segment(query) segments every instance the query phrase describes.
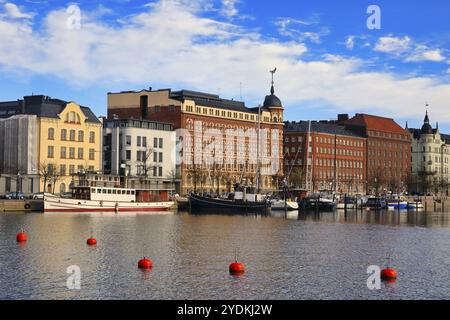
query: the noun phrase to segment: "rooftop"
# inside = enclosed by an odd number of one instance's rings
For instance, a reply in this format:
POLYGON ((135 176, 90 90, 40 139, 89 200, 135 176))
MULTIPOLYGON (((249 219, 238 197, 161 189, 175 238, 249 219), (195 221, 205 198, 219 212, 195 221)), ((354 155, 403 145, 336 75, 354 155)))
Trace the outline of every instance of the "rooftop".
POLYGON ((372 115, 365 114, 361 114, 357 113, 354 117, 348 120, 341 122, 341 124, 348 125, 354 125, 358 126, 365 127, 369 130, 381 131, 385 132, 405 134, 407 131, 393 120, 392 118, 389 118, 372 115))
MULTIPOLYGON (((311 121, 311 132, 317 132, 335 135, 348 136, 353 137, 364 138, 364 136, 358 134, 346 129, 343 125, 338 125, 332 122, 318 121, 311 121)), ((284 132, 308 132, 309 128, 309 121, 300 121, 298 122, 285 122, 284 128, 284 132)))

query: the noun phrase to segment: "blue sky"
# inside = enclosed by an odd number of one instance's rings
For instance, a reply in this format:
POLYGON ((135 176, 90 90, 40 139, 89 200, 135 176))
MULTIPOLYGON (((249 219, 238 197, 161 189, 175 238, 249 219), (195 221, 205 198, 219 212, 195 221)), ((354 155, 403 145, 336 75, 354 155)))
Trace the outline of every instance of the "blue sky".
POLYGON ((226 0, 166 0, 144 1, 122 0, 72 2, 36 0, 0 0, 0 100, 14 100, 29 94, 45 94, 89 106, 99 115, 106 115, 106 93, 110 91, 137 90, 150 87, 199 90, 219 94, 226 98, 243 99, 250 107, 262 102, 270 87, 270 69, 276 67, 276 93, 285 105, 285 118, 289 120, 312 119, 332 119, 339 113, 365 112, 394 118, 403 125, 407 120, 411 126, 420 126, 423 120, 425 104, 429 104, 431 122, 439 121, 441 130, 450 132, 450 1, 422 1, 319 1, 280 0, 274 1, 226 0), (377 5, 381 11, 381 30, 369 30, 366 23, 370 15, 366 12, 369 5, 377 5), (77 17, 69 7, 74 4, 80 9, 80 25, 69 24, 77 17))

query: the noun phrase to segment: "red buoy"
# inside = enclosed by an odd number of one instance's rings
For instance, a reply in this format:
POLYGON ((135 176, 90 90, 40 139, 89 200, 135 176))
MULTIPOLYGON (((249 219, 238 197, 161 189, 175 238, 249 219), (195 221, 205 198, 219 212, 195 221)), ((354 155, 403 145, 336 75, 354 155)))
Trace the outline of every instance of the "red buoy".
POLYGON ((148 269, 153 267, 153 261, 144 257, 143 259, 139 260, 138 265, 139 268, 144 269, 148 269))
POLYGON ((17 242, 26 242, 27 240, 27 234, 24 232, 22 231, 18 233, 16 237, 17 242))
POLYGON ((397 277, 397 271, 394 269, 390 268, 386 268, 381 271, 381 279, 388 280, 396 279, 397 277))
POLYGON ((97 244, 97 240, 94 238, 92 237, 87 240, 87 245, 92 246, 96 245, 97 244))
POLYGON ((243 274, 245 271, 245 265, 242 263, 240 263, 236 261, 232 263, 231 263, 229 267, 229 270, 230 274, 243 274))

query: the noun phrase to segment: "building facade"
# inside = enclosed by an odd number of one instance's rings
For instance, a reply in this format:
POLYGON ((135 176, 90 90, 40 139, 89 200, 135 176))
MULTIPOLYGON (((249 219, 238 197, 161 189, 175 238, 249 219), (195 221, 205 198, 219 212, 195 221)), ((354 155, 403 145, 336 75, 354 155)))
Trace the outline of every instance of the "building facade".
POLYGON ((450 153, 450 135, 441 134, 437 124, 434 130, 430 124, 428 113, 427 111, 421 129, 407 128, 411 135, 412 142, 411 147, 412 173, 409 185, 410 191, 420 193, 448 194, 450 175, 449 169, 450 153))
POLYGON ((128 180, 121 184, 133 188, 141 188, 150 189, 156 191, 173 191, 178 184, 179 180, 176 165, 176 134, 171 123, 163 123, 145 120, 129 119, 113 119, 111 120, 104 120, 103 127, 103 147, 104 155, 103 170, 104 174, 119 176, 128 180))
POLYGON ((396 123, 393 119, 364 114, 357 114, 349 120, 347 115, 341 115, 338 119, 337 123, 344 126, 348 130, 367 137, 366 160, 366 177, 367 189, 369 193, 376 194, 391 192, 396 193, 400 193, 406 191, 408 182, 411 174, 411 137, 409 132, 396 123))
POLYGON ((184 90, 175 92, 169 89, 154 91, 150 89, 137 92, 108 93, 108 118, 141 119, 171 123, 177 132, 177 163, 182 180, 181 193, 184 195, 191 191, 203 191, 230 192, 235 182, 256 187, 263 191, 277 190, 279 181, 282 177, 283 156, 282 152, 283 134, 283 107, 280 100, 275 96, 273 84, 270 93, 266 98, 262 107, 248 108, 243 102, 223 99, 216 95, 184 90))
MULTIPOLYGON (((81 106, 73 102, 69 102, 40 95, 35 96, 27 96, 22 100, 0 103, 0 109, 3 113, 4 118, 8 118, 12 115, 31 115, 36 117, 35 150, 26 149, 35 154, 22 155, 22 160, 31 157, 38 157, 34 164, 40 179, 40 191, 59 193, 68 192, 75 176, 81 172, 97 172, 101 170, 102 156, 102 123, 92 112, 89 108, 81 106)), ((20 150, 25 150, 25 146, 20 146, 20 150)), ((26 130, 24 126, 19 130, 26 130)), ((28 138, 33 139, 34 134, 28 138)))
POLYGON ((285 159, 284 168, 288 184, 294 188, 300 188, 313 191, 333 191, 341 193, 357 194, 365 192, 366 168, 366 138, 343 127, 334 123, 325 121, 301 121, 299 122, 285 122, 284 129, 284 149, 285 159))
POLYGON ((26 194, 34 193, 39 191, 38 158, 38 123, 36 115, 16 115, 9 118, 0 119, 0 194, 5 194, 9 192, 22 192, 26 194))

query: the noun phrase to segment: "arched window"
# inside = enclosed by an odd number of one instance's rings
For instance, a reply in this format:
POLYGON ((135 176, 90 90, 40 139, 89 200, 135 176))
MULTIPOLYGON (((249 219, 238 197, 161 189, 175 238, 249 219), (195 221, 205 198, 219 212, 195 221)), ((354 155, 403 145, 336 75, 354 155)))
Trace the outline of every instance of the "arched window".
POLYGON ((69 136, 70 141, 75 141, 75 130, 70 130, 70 138, 69 136))

